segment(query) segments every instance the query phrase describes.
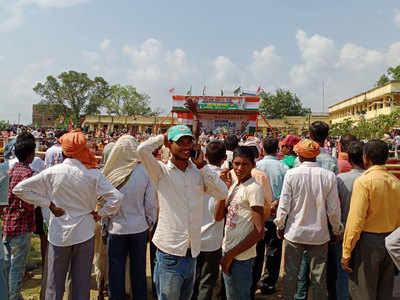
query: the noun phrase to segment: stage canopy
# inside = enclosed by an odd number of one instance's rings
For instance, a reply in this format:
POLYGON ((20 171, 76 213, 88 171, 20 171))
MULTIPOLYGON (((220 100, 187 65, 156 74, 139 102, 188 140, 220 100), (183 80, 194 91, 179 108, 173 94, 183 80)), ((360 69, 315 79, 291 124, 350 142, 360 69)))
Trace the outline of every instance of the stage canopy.
MULTIPOLYGON (((260 100, 259 96, 189 96, 197 100, 198 100, 200 120, 202 128, 208 132, 226 132, 233 133, 245 130, 247 127, 256 127, 256 122, 260 100)), ((172 95, 173 105, 172 112, 177 113, 179 122, 183 124, 192 124, 192 114, 184 107, 185 101, 188 96, 172 95)))

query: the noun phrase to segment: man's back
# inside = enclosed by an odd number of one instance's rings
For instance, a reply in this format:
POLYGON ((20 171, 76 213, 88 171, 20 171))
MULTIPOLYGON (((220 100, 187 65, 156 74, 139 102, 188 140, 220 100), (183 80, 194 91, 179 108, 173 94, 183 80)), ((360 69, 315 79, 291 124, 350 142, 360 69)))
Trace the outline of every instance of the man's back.
POLYGON ((280 198, 284 177, 286 173, 289 169, 289 167, 278 160, 277 157, 267 155, 261 160, 257 162, 256 167, 261 170, 265 172, 269 178, 272 190, 274 200, 279 200, 280 198))
MULTIPOLYGON (((323 168, 314 162, 303 162, 299 167, 289 170, 286 174, 279 207, 286 212, 288 218, 286 223, 285 238, 293 242, 308 244, 322 244, 330 240, 328 228, 327 216, 335 215, 336 224, 339 222, 340 212, 339 202, 337 193, 336 178, 334 173, 323 168)), ((277 218, 281 223, 285 221, 283 217, 278 215, 277 218)))
POLYGON ((342 224, 345 226, 350 207, 350 203, 351 197, 353 190, 354 181, 361 176, 364 170, 354 169, 353 170, 337 175, 338 188, 339 198, 341 202, 341 216, 342 224))
MULTIPOLYGON (((362 230, 367 232, 382 233, 391 232, 400 226, 400 181, 394 176, 388 172, 384 166, 375 165, 364 172, 364 174, 355 181, 353 191, 352 202, 356 200, 355 206, 360 207, 360 214, 366 213, 362 230)), ((352 224, 353 221, 358 222, 359 213, 355 218, 358 220, 351 220, 352 224)))

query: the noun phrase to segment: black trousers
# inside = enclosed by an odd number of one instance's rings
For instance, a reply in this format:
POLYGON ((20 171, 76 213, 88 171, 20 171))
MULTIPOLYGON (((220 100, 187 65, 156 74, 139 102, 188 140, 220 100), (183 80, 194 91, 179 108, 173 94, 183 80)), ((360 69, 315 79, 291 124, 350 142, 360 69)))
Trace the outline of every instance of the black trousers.
POLYGON ((264 239, 260 240, 257 244, 256 248, 257 252, 257 256, 254 262, 253 271, 253 279, 252 294, 254 299, 255 290, 257 290, 257 284, 261 278, 261 287, 274 286, 276 283, 279 277, 282 249, 282 240, 278 239, 276 232, 276 225, 271 221, 265 221, 265 232, 264 239), (261 277, 262 271, 263 271, 264 259, 266 260, 263 276, 261 277))

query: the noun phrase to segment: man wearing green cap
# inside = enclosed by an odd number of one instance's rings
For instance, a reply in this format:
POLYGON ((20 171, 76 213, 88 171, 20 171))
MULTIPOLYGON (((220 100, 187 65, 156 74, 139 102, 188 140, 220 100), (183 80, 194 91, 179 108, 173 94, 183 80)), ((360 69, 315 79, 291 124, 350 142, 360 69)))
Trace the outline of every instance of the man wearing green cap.
MULTIPOLYGON (((204 192, 212 196, 217 200, 225 199, 228 191, 225 184, 206 164, 203 158, 203 153, 199 150, 197 158, 190 158, 195 142, 195 138, 188 126, 178 125, 169 129, 168 133, 151 138, 141 144, 137 150, 140 157, 158 193, 159 207, 159 219, 153 242, 157 246, 156 262, 154 273, 154 278, 158 299, 162 300, 175 299, 191 299, 195 279, 196 259, 200 251, 201 237, 201 228, 203 217, 204 192), (170 149, 172 157, 165 165, 153 157, 152 152, 163 144, 170 149)), ((197 122, 197 109, 191 109, 194 115, 195 122, 197 122)))

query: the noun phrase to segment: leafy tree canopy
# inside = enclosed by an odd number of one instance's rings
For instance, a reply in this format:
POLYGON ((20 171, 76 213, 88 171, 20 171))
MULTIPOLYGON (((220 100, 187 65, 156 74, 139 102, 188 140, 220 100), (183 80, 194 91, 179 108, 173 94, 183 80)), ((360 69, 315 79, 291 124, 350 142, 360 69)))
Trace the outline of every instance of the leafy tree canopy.
POLYGON ((396 66, 398 67, 392 67, 388 68, 387 72, 380 77, 376 83, 376 86, 379 87, 384 85, 388 83, 393 80, 400 80, 400 65, 396 66))
POLYGON ((74 71, 62 72, 58 77, 48 76, 43 83, 39 82, 33 89, 41 98, 40 104, 47 104, 52 112, 67 115, 71 115, 76 122, 80 122, 82 117, 87 114, 96 114, 100 113, 100 109, 104 106, 104 101, 110 94, 110 88, 108 83, 101 77, 95 77, 94 79, 90 79, 86 73, 81 73, 74 71))
POLYGON ((261 92, 261 101, 260 105, 259 110, 266 118, 273 119, 280 119, 286 116, 304 116, 310 113, 312 111, 308 108, 304 108, 299 98, 288 90, 282 89, 277 89, 275 94, 271 93, 261 92))
POLYGON ((136 116, 134 115, 153 116, 158 114, 157 110, 154 112, 150 107, 150 97, 146 94, 142 94, 138 92, 135 87, 128 85, 124 86, 118 85, 113 85, 110 90, 110 95, 105 101, 105 105, 108 114, 122 116, 136 116))

